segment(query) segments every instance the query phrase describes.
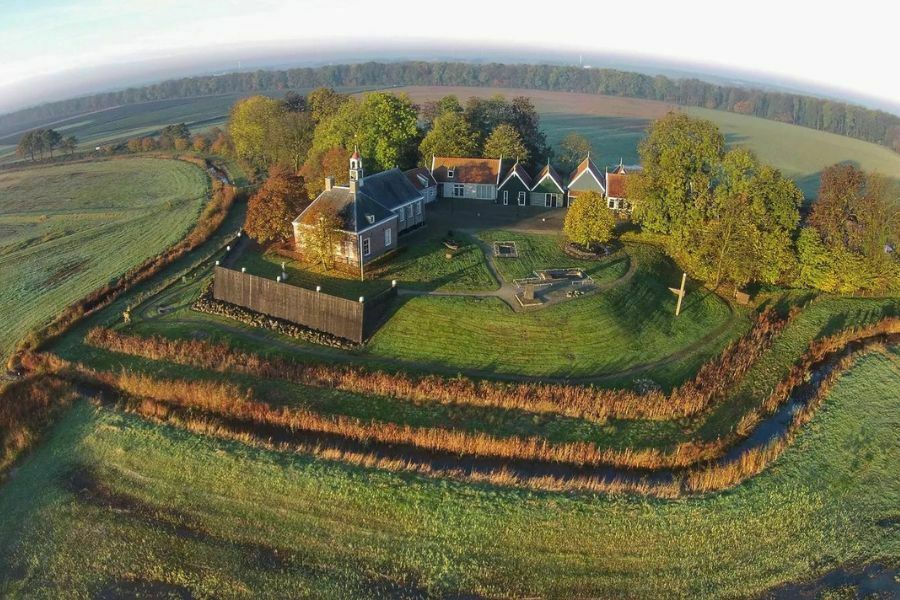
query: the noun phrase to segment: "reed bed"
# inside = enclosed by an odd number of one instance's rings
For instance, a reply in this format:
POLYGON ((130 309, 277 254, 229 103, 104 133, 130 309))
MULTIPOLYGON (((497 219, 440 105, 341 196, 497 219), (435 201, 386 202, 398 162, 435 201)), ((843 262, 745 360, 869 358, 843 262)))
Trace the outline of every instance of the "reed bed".
POLYGON ((640 450, 613 450, 588 442, 551 443, 540 437, 500 437, 437 427, 415 427, 379 421, 368 421, 342 416, 326 417, 312 411, 273 406, 254 399, 252 392, 234 384, 208 381, 158 379, 145 374, 137 374, 126 371, 116 373, 91 371, 75 366, 76 371, 131 396, 261 426, 275 427, 291 433, 303 432, 323 436, 332 436, 364 444, 375 443, 407 446, 426 451, 465 456, 554 463, 582 466, 611 466, 619 468, 642 469, 678 468, 712 458, 720 450, 718 442, 710 444, 687 442, 668 452, 653 448, 640 450))
POLYGON ((4 472, 22 453, 33 445, 57 409, 68 405, 76 396, 70 384, 60 379, 43 374, 38 374, 4 385, 0 391, 0 473, 4 472))

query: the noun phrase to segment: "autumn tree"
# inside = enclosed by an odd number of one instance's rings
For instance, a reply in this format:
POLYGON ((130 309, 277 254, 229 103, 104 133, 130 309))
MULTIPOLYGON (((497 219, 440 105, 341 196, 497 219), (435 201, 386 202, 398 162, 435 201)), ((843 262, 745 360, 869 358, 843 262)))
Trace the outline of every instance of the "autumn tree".
POLYGON ((345 148, 338 146, 322 151, 316 151, 310 152, 300 171, 305 183, 306 194, 310 200, 315 199, 324 189, 324 181, 326 177, 334 177, 335 185, 344 185, 348 183, 349 177, 349 159, 351 152, 345 148))
POLYGON ((464 108, 463 115, 482 140, 487 139, 494 130, 501 124, 507 124, 517 131, 520 136, 529 156, 534 160, 547 158, 549 154, 545 136, 540 127, 540 120, 534 105, 528 97, 520 96, 516 97, 510 102, 501 95, 496 95, 491 98, 485 99, 474 97, 468 99, 464 108))
POLYGON ((166 150, 174 148, 178 150, 183 150, 188 147, 190 138, 190 131, 185 123, 166 125, 160 132, 158 142, 160 148, 166 150))
POLYGON ((237 102, 232 108, 228 123, 228 132, 232 141, 235 154, 259 171, 264 171, 275 164, 279 149, 277 141, 278 128, 283 109, 279 101, 263 96, 253 96, 237 102))
POLYGON ((337 92, 331 88, 325 87, 320 87, 311 91, 307 97, 307 105, 311 116, 316 124, 321 123, 330 119, 336 115, 341 106, 349 100, 349 96, 337 92))
POLYGON ((707 212, 692 230, 682 232, 673 253, 683 259, 694 275, 711 283, 715 287, 726 281, 740 287, 751 281, 760 281, 768 283, 786 282, 792 278, 797 266, 793 246, 793 235, 799 222, 799 207, 803 199, 802 193, 792 181, 784 178, 778 170, 761 164, 752 152, 744 148, 737 148, 725 153, 717 170, 711 203, 707 212))
POLYGON ((528 163, 530 157, 529 152, 525 145, 519 132, 511 125, 505 123, 497 126, 485 142, 483 152, 483 156, 489 158, 499 158, 503 157, 516 159, 523 163, 528 163))
POLYGON ((436 101, 428 101, 422 104, 420 114, 426 130, 431 129, 436 119, 441 116, 448 113, 452 113, 463 114, 463 108, 457 97, 453 95, 447 95, 436 101))
POLYGON ((192 142, 192 147, 196 152, 205 153, 209 151, 211 143, 209 138, 206 135, 198 134, 193 137, 192 142))
POLYGON ((900 206, 897 187, 882 176, 866 173, 850 165, 835 165, 824 170, 817 199, 813 204, 808 220, 798 239, 798 250, 801 283, 829 292, 852 293, 863 291, 884 293, 900 291, 900 261, 897 257, 896 247, 900 242, 900 206))
POLYGON ((210 152, 217 155, 225 155, 232 154, 234 150, 230 139, 227 134, 223 132, 219 132, 215 137, 211 137, 212 141, 210 148, 210 152))
POLYGON ((281 114, 278 127, 275 134, 278 151, 275 160, 292 167, 294 171, 298 171, 304 162, 312 145, 315 124, 309 113, 290 111, 281 114))
POLYGON ((690 118, 686 114, 673 112, 652 124, 646 138, 639 143, 639 150, 643 171, 630 176, 629 201, 634 207, 633 217, 651 232, 681 235, 700 225, 708 213, 712 200, 713 183, 725 148, 724 137, 712 121, 690 118))
POLYGON ((421 156, 421 165, 431 165, 432 156, 477 156, 479 152, 479 135, 462 115, 456 112, 449 112, 437 118, 431 130, 426 134, 419 147, 419 152, 421 156))
POLYGON ((587 192, 578 195, 572 202, 565 216, 563 230, 569 241, 582 247, 588 249, 607 242, 612 239, 615 227, 615 213, 608 209, 602 196, 596 192, 587 192))
POLYGON ((557 155, 557 161, 560 166, 566 173, 572 172, 591 151, 591 145, 587 138, 577 133, 573 132, 565 136, 560 143, 557 155))
POLYGON ((39 131, 29 131, 22 135, 17 144, 17 155, 23 158, 28 157, 33 161, 35 160, 35 153, 41 151, 42 142, 39 131))
POLYGON ((280 165, 276 165, 270 170, 268 178, 249 201, 244 228, 248 234, 262 244, 287 240, 293 235, 291 222, 303 209, 308 204, 302 178, 280 165))
POLYGON ((326 209, 313 207, 305 217, 306 226, 301 229, 301 245, 306 257, 320 264, 326 271, 333 267, 335 247, 340 238, 340 221, 333 209, 326 209))

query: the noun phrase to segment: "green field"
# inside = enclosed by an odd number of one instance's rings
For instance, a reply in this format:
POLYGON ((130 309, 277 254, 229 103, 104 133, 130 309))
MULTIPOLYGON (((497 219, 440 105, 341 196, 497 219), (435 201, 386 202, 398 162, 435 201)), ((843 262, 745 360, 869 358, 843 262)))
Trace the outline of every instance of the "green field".
POLYGON ((323 598, 482 594, 486 596, 591 597, 746 597, 788 581, 812 579, 839 567, 895 560, 900 548, 892 528, 900 496, 895 458, 900 449, 896 434, 898 354, 869 354, 837 384, 814 423, 770 470, 732 492, 686 502, 537 493, 451 483, 345 466, 299 456, 271 453, 191 435, 81 403, 58 423, 48 441, 27 459, 0 492, 0 595, 16 597, 184 593, 231 597, 284 595, 323 598))
POLYGON ((0 321, 0 356, 5 357, 21 337, 36 325, 50 318, 67 305, 180 239, 191 227, 207 194, 207 176, 202 170, 186 162, 143 158, 135 158, 0 172, 0 310, 6 317, 0 321))

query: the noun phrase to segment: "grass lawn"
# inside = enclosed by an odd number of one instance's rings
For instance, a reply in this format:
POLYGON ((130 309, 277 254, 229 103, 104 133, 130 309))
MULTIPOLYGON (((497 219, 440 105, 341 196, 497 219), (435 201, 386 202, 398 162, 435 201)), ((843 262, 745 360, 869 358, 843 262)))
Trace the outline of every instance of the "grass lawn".
POLYGON ((900 450, 896 434, 898 354, 865 356, 837 385, 813 423, 769 470, 732 492, 678 502, 538 493, 448 482, 349 467, 301 456, 272 453, 196 436, 81 403, 58 423, 46 443, 29 456, 0 492, 0 594, 6 596, 192 593, 203 596, 285 595, 320 598, 464 594, 549 597, 752 597, 785 582, 815 578, 834 568, 895 559, 899 550, 890 524, 900 499, 895 457, 900 450))
POLYGON ((0 356, 5 358, 19 338, 39 323, 52 317, 68 304, 102 285, 143 260, 158 253, 185 235, 194 222, 207 195, 207 176, 194 165, 179 161, 141 158, 44 167, 0 172, 0 310, 6 317, 0 321, 0 356))
POLYGON ((600 284, 617 279, 625 274, 630 266, 627 254, 621 252, 614 256, 601 261, 592 261, 575 259, 565 254, 563 250, 565 240, 563 234, 528 234, 515 231, 489 230, 479 233, 478 237, 491 246, 494 242, 512 241, 516 243, 518 258, 504 257, 495 258, 495 263, 500 274, 508 282, 522 278, 533 277, 536 270, 554 268, 579 268, 592 277, 600 284))
POLYGON ((449 251, 442 242, 448 232, 432 227, 426 227, 401 238, 401 248, 395 253, 366 267, 366 281, 360 281, 358 273, 334 269, 326 270, 319 264, 290 259, 272 251, 261 252, 248 249, 232 266, 238 269, 244 266, 250 273, 274 279, 281 273, 281 262, 285 263, 289 283, 310 289, 320 285, 324 292, 352 299, 377 293, 390 287, 392 280, 397 280, 400 287, 425 290, 492 290, 498 286, 487 267, 485 257, 474 240, 456 233, 455 238, 462 244, 449 260, 446 255, 449 251))
MULTIPOLYGON (((462 297, 419 297, 407 300, 366 346, 364 354, 380 358, 430 365, 435 367, 481 371, 485 373, 549 376, 587 376, 621 371, 637 365, 659 360, 697 344, 720 327, 727 327, 733 317, 726 303, 713 294, 700 289, 687 296, 681 317, 674 318, 675 297, 666 289, 677 278, 676 267, 656 249, 648 246, 629 246, 628 253, 638 266, 634 275, 628 282, 605 291, 529 313, 515 313, 499 299, 462 297)), ((627 268, 618 260, 599 263, 614 272, 611 277, 597 271, 597 279, 615 279, 627 268)))

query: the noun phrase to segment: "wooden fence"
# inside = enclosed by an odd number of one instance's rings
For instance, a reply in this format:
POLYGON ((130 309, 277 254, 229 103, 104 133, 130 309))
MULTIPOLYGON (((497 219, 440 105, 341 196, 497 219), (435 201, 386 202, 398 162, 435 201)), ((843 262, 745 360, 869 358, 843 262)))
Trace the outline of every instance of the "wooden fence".
POLYGON ((303 288, 219 266, 214 271, 213 295, 215 299, 237 305, 264 314, 289 321, 357 343, 365 342, 380 326, 388 314, 390 300, 397 295, 395 288, 391 288, 380 294, 361 302, 303 288))

